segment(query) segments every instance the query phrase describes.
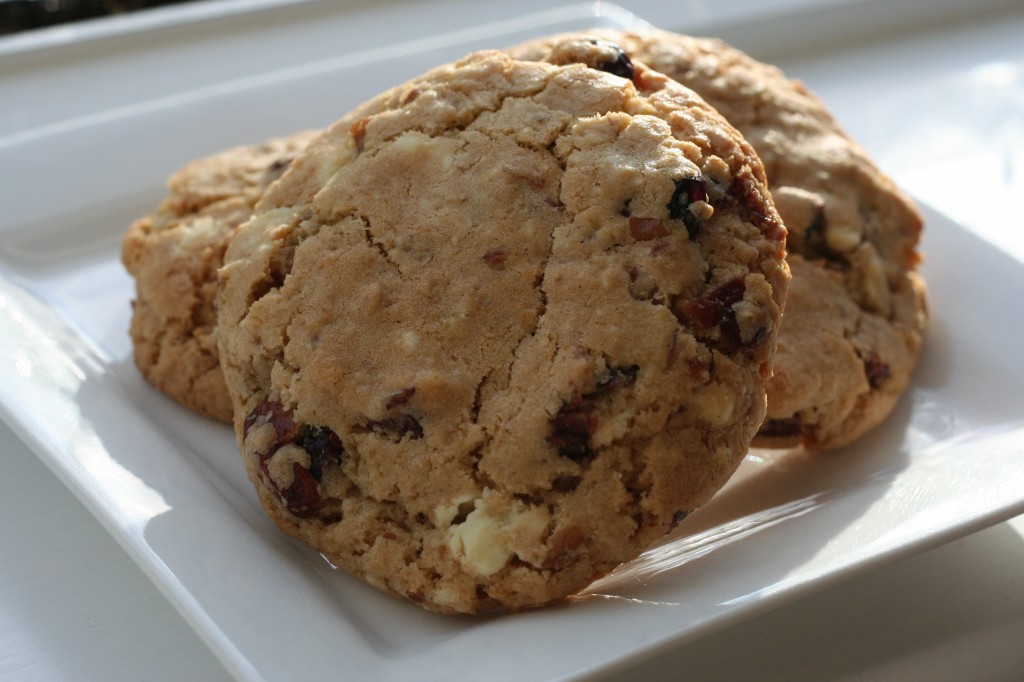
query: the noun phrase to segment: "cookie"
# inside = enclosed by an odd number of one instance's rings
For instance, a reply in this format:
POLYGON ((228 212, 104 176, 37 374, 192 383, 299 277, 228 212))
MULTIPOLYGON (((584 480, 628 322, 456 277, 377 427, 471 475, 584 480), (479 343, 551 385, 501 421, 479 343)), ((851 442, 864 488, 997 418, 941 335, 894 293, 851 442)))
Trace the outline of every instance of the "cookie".
POLYGON ((382 94, 327 128, 260 199, 254 217, 237 232, 220 273, 218 342, 242 456, 263 508, 279 527, 370 584, 439 612, 468 613, 529 608, 560 599, 641 552, 712 495, 734 472, 764 414, 764 390, 788 278, 783 229, 767 191, 762 165, 744 139, 696 94, 631 61, 614 45, 581 47, 587 65, 515 61, 500 52, 476 53, 382 94))
MULTIPOLYGON (((774 447, 804 446, 811 449, 829 449, 848 444, 878 424, 889 414, 908 385, 918 356, 926 321, 924 286, 915 269, 920 259, 916 250, 923 222, 911 201, 877 168, 862 148, 845 133, 821 101, 797 81, 789 80, 778 68, 758 62, 718 40, 690 37, 652 29, 639 32, 600 30, 575 35, 576 41, 607 40, 619 44, 633 57, 697 92, 738 128, 762 158, 777 208, 789 232, 788 252, 793 279, 780 335, 773 379, 768 382, 768 415, 755 444, 774 447)), ((557 36, 511 48, 510 53, 520 58, 539 58, 571 37, 557 36)))
POLYGON ((310 139, 313 133, 300 133, 288 138, 271 140, 260 145, 239 147, 193 162, 176 172, 168 182, 170 193, 154 212, 132 223, 122 242, 122 261, 135 280, 136 291, 130 327, 136 365, 147 380, 170 397, 196 412, 229 423, 233 413, 218 361, 214 332, 216 327, 215 307, 216 273, 223 260, 224 251, 237 226, 249 218, 254 203, 269 183, 281 174, 289 161, 310 139))

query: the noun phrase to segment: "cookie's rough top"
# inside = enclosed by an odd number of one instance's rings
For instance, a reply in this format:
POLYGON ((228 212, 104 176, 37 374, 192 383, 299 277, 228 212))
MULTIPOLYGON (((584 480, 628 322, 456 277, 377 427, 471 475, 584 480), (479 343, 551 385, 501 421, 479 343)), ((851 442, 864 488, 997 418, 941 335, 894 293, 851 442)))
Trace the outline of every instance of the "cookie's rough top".
POLYGON ((216 272, 222 263, 224 252, 238 225, 250 217, 253 205, 268 185, 281 174, 294 155, 305 146, 313 133, 302 133, 252 146, 239 147, 192 162, 175 173, 168 182, 170 193, 154 212, 132 223, 122 241, 122 261, 135 280, 136 292, 130 328, 136 365, 147 380, 175 400, 201 414, 224 421, 232 420, 231 404, 220 369, 214 335, 215 329, 216 272))
POLYGON ((734 129, 694 94, 631 60, 612 44, 578 47, 589 66, 515 61, 497 51, 474 54, 381 95, 327 129, 260 200, 255 217, 240 229, 221 272, 219 345, 243 457, 264 508, 280 527, 375 586, 444 613, 528 608, 563 597, 637 554, 711 496, 735 470, 764 414, 764 388, 788 276, 783 229, 768 195, 761 163, 734 129))
POLYGON ((876 166, 859 145, 846 134, 818 98, 774 67, 759 62, 717 40, 690 37, 653 29, 640 32, 605 30, 547 38, 510 49, 518 58, 542 58, 553 45, 601 39, 618 43, 632 56, 697 92, 736 126, 761 157, 778 210, 790 234, 788 248, 793 277, 779 339, 774 377, 768 382, 768 414, 756 444, 785 447, 801 444, 814 449, 828 449, 850 443, 881 422, 891 411, 909 383, 927 321, 923 283, 914 270, 920 259, 916 249, 923 222, 913 205, 876 166))

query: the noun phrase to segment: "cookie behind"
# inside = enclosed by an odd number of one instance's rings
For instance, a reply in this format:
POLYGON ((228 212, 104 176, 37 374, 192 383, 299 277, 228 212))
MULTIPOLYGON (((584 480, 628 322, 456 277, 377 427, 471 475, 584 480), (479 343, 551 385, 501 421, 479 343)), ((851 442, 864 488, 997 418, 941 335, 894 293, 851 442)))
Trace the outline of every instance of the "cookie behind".
POLYGON ((567 40, 605 40, 617 43, 632 56, 697 92, 740 130, 764 162, 771 191, 789 233, 788 252, 794 280, 787 302, 773 377, 769 380, 767 418, 754 443, 761 446, 831 449, 853 442, 888 416, 907 387, 918 357, 927 318, 923 281, 916 272, 922 220, 912 202, 877 167, 862 148, 844 132, 823 103, 798 82, 789 79, 777 68, 757 61, 718 40, 691 37, 660 30, 624 31, 601 30, 551 37, 509 48, 517 58, 539 58, 567 40))
POLYGON ((281 174, 294 155, 311 139, 313 133, 305 132, 255 145, 235 148, 192 162, 175 173, 168 182, 170 193, 154 212, 132 223, 122 241, 122 262, 135 280, 136 291, 130 328, 136 364, 145 379, 173 399, 200 414, 223 421, 231 421, 232 409, 221 372, 215 340, 216 320, 216 272, 222 263, 224 252, 237 227, 251 216, 253 205, 269 184, 281 174))

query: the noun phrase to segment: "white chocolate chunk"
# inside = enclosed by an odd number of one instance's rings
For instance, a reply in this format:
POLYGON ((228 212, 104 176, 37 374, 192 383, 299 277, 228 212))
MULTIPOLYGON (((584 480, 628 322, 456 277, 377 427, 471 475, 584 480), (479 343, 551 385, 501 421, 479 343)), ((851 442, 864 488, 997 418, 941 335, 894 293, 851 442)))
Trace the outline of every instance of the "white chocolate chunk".
POLYGON ((448 527, 459 513, 462 507, 475 499, 475 496, 467 494, 455 498, 445 503, 437 505, 433 510, 433 521, 435 526, 439 528, 448 527))
POLYGON ((719 384, 710 384, 701 391, 697 401, 698 411, 700 418, 713 426, 723 426, 732 422, 734 411, 734 402, 729 392, 719 384))
POLYGON ((506 564, 512 553, 505 544, 502 529, 503 521, 488 514, 482 507, 482 502, 478 501, 475 508, 462 524, 452 527, 450 531, 449 546, 454 553, 461 558, 463 564, 480 575, 485 576, 494 574, 506 564))
POLYGON ((459 595, 451 589, 442 587, 435 591, 430 597, 431 601, 440 606, 445 607, 455 607, 459 602, 459 595))
POLYGON ((410 351, 415 349, 419 341, 419 337, 417 333, 411 330, 410 330, 403 333, 401 337, 402 346, 410 351))
POLYGON ((825 239, 829 248, 840 253, 850 253, 860 245, 863 240, 863 236, 858 229, 851 225, 845 224, 841 224, 828 227, 825 232, 825 239))
POLYGON ((180 240, 175 246, 177 253, 188 253, 199 245, 196 243, 209 239, 211 234, 218 230, 220 224, 209 216, 202 216, 187 224, 186 228, 182 229, 183 234, 180 240))
POLYGON ((884 265, 874 246, 869 243, 865 243, 849 257, 853 266, 850 275, 856 297, 859 303, 868 310, 887 316, 891 313, 892 303, 890 291, 884 265))
POLYGON ((688 206, 688 210, 700 221, 705 221, 710 220, 714 212, 713 206, 705 201, 697 201, 692 203, 688 206))

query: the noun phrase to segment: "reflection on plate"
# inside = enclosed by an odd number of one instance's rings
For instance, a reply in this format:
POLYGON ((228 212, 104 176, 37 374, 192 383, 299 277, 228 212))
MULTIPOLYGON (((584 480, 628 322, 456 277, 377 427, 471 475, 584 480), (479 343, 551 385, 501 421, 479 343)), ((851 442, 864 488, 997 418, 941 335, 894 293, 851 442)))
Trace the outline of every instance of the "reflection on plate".
POLYGON ((133 368, 126 331, 132 285, 118 262, 120 236, 129 222, 158 201, 165 177, 184 160, 227 146, 302 129, 309 110, 329 118, 382 88, 476 47, 507 45, 533 36, 598 24, 621 27, 632 17, 604 5, 525 19, 516 30, 395 50, 392 57, 349 58, 145 104, 0 141, 0 161, 36 179, 23 194, 5 199, 6 221, 0 231, 0 403, 4 417, 105 525, 238 677, 246 679, 288 679, 297 669, 308 675, 381 679, 563 679, 610 669, 665 646, 694 638, 873 565, 931 546, 1024 511, 1024 425, 1016 407, 1024 366, 1015 346, 1024 331, 1013 293, 1024 290, 1024 266, 929 209, 925 241, 933 318, 915 383, 889 421, 857 445, 825 456, 754 450, 735 477, 707 507, 690 516, 672 537, 564 604, 534 612, 490 618, 441 617, 375 592, 276 531, 258 508, 228 428, 191 415, 148 387, 133 368), (93 170, 61 196, 46 188, 82 174, 82 157, 93 170), (273 106, 302 97, 304 111, 273 106), (160 131, 186 129, 192 134, 172 139, 160 131))

